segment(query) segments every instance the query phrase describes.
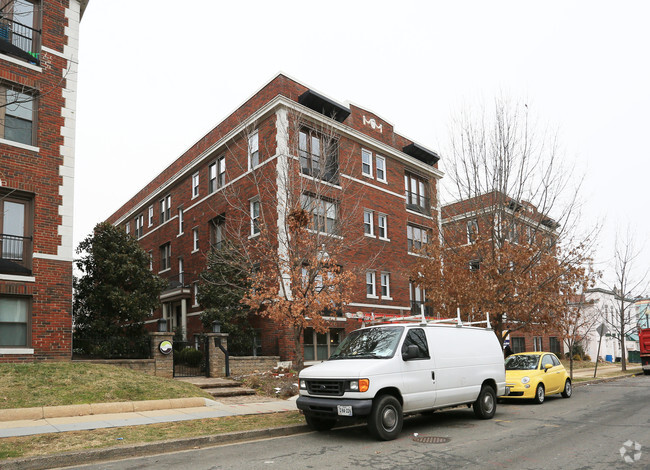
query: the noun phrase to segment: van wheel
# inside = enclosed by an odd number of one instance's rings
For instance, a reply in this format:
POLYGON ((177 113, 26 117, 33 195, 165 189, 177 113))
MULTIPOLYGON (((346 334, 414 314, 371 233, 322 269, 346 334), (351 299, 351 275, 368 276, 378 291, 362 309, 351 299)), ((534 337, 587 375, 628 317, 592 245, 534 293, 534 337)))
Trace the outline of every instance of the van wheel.
POLYGON ((319 431, 326 431, 331 429, 336 424, 336 420, 332 419, 320 418, 309 415, 305 415, 305 419, 308 426, 314 430, 319 431))
POLYGON ((537 387, 534 399, 532 400, 537 404, 541 404, 544 402, 545 398, 545 390, 543 384, 539 383, 537 387))
POLYGON ((645 375, 650 375, 650 369, 645 369, 643 370, 644 374, 645 375))
POLYGON ((563 398, 570 398, 572 395, 572 387, 571 380, 567 379, 565 383, 565 385, 564 389, 561 394, 563 398))
POLYGON ((494 416, 496 409, 496 393, 492 387, 484 385, 481 390, 477 399, 473 404, 473 409, 476 416, 481 419, 490 419, 494 416))
POLYGON ((370 433, 376 438, 382 440, 391 440, 396 439, 401 431, 403 424, 402 408, 400 403, 396 398, 391 395, 382 395, 374 401, 372 409, 368 419, 368 428, 370 433))

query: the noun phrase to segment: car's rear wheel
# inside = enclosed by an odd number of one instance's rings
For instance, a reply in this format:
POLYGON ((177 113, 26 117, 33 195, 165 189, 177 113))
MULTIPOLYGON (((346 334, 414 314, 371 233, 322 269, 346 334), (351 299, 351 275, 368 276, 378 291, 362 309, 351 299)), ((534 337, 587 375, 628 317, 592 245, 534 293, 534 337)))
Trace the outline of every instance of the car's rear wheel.
POLYGON ((375 437, 382 440, 392 440, 398 437, 403 425, 403 417, 401 404, 393 395, 383 395, 374 400, 372 410, 368 419, 368 428, 370 433, 375 437))
POLYGON ((572 384, 570 379, 566 379, 565 385, 564 389, 561 394, 563 398, 570 398, 572 395, 572 384))
POLYGON ((476 416, 481 419, 489 419, 494 416, 496 409, 496 394, 493 388, 487 385, 484 385, 481 390, 477 399, 473 405, 473 409, 476 416))
POLYGON ((646 375, 650 375, 650 370, 648 369, 644 369, 644 374, 646 375))
POLYGON ((331 419, 315 417, 310 415, 305 415, 305 419, 309 427, 317 431, 326 431, 332 429, 336 423, 336 419, 331 419))
POLYGON ((536 404, 541 404, 544 402, 545 398, 545 390, 543 384, 539 383, 537 387, 534 399, 533 399, 536 404))

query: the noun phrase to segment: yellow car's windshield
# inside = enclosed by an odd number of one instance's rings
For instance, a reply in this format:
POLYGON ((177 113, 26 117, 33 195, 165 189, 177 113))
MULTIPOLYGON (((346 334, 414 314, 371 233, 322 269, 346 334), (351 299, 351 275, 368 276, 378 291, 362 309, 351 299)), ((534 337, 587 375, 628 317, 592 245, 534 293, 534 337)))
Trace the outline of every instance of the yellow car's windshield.
POLYGON ((507 358, 505 362, 505 370, 533 370, 537 369, 540 357, 539 355, 512 355, 507 358))

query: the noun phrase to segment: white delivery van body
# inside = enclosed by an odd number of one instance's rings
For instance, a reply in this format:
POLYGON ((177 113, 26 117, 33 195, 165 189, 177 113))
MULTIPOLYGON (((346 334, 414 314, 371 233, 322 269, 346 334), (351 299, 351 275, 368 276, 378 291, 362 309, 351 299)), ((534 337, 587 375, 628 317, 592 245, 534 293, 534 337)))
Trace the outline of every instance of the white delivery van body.
POLYGON ((495 334, 491 329, 452 325, 407 323, 374 326, 354 331, 343 341, 329 360, 305 369, 300 374, 300 394, 297 404, 311 426, 320 430, 330 428, 343 419, 367 419, 370 431, 377 437, 383 439, 395 439, 401 430, 403 415, 466 404, 473 405, 475 413, 482 418, 492 418, 496 409, 496 397, 505 394, 505 374, 503 354, 495 334))

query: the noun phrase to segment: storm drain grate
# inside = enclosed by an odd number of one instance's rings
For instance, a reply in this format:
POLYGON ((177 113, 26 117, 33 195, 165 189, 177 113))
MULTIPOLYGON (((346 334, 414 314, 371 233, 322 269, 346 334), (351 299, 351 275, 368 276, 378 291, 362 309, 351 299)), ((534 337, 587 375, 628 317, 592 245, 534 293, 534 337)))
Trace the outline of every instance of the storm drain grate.
POLYGON ((413 441, 420 443, 434 444, 438 444, 447 443, 450 441, 450 438, 445 437, 429 436, 414 436, 413 441))

